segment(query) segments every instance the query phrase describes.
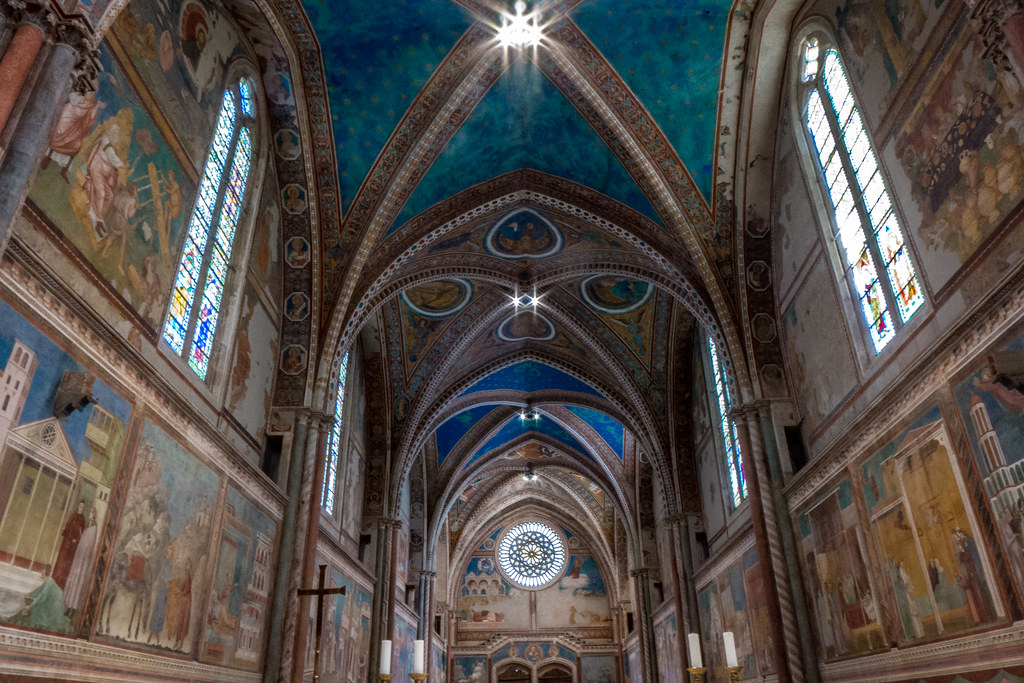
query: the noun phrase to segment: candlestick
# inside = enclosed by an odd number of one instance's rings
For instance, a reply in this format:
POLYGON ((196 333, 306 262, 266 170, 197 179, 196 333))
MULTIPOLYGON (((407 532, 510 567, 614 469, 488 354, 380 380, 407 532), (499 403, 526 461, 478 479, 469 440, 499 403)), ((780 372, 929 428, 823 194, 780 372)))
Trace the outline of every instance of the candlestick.
POLYGON ((412 673, 415 674, 421 674, 425 672, 425 644, 423 640, 414 640, 414 657, 412 673))
POLYGON ((381 675, 388 675, 390 681, 391 671, 392 640, 382 640, 381 645, 379 671, 381 675))
POLYGON ((702 656, 700 645, 700 639, 698 633, 690 633, 688 636, 688 648, 690 664, 695 668, 699 668, 703 667, 702 656))
POLYGON ((738 662, 734 636, 733 632, 723 632, 723 638, 725 647, 726 659, 726 663, 727 667, 738 667, 738 662))
POLYGON ((424 673, 410 673, 409 675, 411 680, 416 681, 426 681, 428 674, 424 673))
POLYGON ((730 683, 739 683, 740 679, 740 674, 742 670, 742 666, 727 666, 726 668, 729 674, 730 679, 730 683))
POLYGON ((394 675, 390 674, 379 674, 379 680, 382 681, 391 681, 394 675))
POLYGON ((704 675, 706 668, 702 667, 690 667, 686 670, 690 673, 693 683, 703 683, 704 675))

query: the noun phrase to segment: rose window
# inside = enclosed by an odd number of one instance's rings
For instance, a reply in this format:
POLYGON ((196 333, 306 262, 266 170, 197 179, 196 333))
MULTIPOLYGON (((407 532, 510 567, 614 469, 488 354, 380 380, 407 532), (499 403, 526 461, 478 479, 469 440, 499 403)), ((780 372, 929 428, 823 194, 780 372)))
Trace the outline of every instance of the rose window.
POLYGON ((498 549, 498 560, 502 570, 510 580, 524 587, 535 588, 543 586, 551 581, 566 565, 565 545, 560 535, 549 525, 539 522, 527 522, 511 528, 501 539, 498 549))

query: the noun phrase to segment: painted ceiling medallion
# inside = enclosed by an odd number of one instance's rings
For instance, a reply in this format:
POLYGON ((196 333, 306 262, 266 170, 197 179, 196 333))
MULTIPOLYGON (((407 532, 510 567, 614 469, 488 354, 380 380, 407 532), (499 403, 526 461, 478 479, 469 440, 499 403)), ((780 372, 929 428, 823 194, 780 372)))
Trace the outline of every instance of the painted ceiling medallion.
POLYGON ((542 314, 532 311, 524 311, 509 316, 499 324, 496 333, 500 340, 510 342, 533 340, 540 341, 549 341, 555 338, 557 333, 554 325, 542 314))
POLYGON ((462 279, 448 279, 428 283, 411 287, 401 292, 400 296, 403 302, 416 313, 428 317, 438 318, 448 316, 461 310, 470 302, 473 292, 472 282, 462 279))
POLYGON ((502 217, 488 232, 485 238, 485 247, 490 254, 504 258, 517 258, 538 259, 554 255, 560 252, 564 244, 564 238, 556 226, 544 216, 530 209, 518 209, 502 217))
POLYGON ((651 298, 655 288, 649 283, 641 281, 608 276, 594 276, 581 281, 579 289, 581 298, 591 307, 599 312, 607 314, 620 314, 632 312, 644 305, 651 298))

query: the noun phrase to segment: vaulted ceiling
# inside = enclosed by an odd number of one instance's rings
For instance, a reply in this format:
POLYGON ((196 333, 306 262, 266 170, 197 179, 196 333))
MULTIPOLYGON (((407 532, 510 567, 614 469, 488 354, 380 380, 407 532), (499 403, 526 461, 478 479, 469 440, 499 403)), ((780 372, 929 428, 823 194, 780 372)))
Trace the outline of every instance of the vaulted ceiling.
POLYGON ((661 478, 676 478, 668 456, 679 436, 674 414, 689 411, 688 385, 696 323, 726 346, 737 343, 730 292, 734 291, 730 153, 736 98, 720 97, 730 81, 729 53, 745 49, 745 15, 726 0, 654 0, 640 4, 609 0, 544 0, 526 5, 545 29, 540 47, 521 49, 500 46, 494 29, 514 13, 511 1, 451 0, 356 1, 304 0, 303 5, 322 54, 322 91, 329 111, 312 114, 329 127, 337 168, 337 186, 320 187, 324 216, 340 216, 339 226, 324 228, 324 347, 345 349, 367 324, 376 328, 382 351, 382 400, 376 419, 388 424, 393 458, 390 500, 408 472, 415 472, 433 534, 445 518, 458 528, 489 499, 492 516, 504 509, 491 494, 518 485, 528 466, 548 482, 528 498, 539 505, 575 507, 585 516, 606 505, 626 525, 638 519, 641 451, 661 478))

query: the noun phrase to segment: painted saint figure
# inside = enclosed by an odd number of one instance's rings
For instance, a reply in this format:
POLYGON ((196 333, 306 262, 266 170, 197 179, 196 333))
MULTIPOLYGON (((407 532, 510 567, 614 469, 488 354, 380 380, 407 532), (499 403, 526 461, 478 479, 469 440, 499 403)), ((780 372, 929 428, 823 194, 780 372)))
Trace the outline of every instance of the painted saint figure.
POLYGON ((190 629, 191 609, 191 593, 192 579, 191 572, 192 568, 191 559, 186 559, 185 572, 184 577, 179 585, 179 603, 174 634, 175 640, 173 648, 177 650, 181 649, 183 642, 187 637, 190 629))
POLYGON ((70 182, 67 174, 72 161, 81 150, 84 139, 96 121, 99 108, 105 105, 95 99, 95 91, 82 94, 71 92, 68 101, 64 106, 59 116, 50 140, 49 150, 42 160, 41 166, 44 170, 52 159, 61 165, 60 175, 66 182, 70 182))
POLYGON ((85 500, 79 500, 75 512, 71 514, 65 524, 62 534, 62 542, 55 561, 52 576, 54 581, 64 590, 77 549, 86 526, 86 521, 84 516, 85 500))
POLYGON ((64 589, 65 614, 71 618, 80 610, 85 598, 85 593, 88 585, 97 539, 98 524, 96 509, 94 505, 90 511, 88 523, 78 542, 64 589))
POLYGON ((957 527, 952 532, 952 544, 959 564, 960 574, 957 578, 957 583, 964 590, 972 619, 976 624, 992 621, 994 617, 990 597, 981 577, 981 561, 977 547, 973 539, 961 528, 957 527))

